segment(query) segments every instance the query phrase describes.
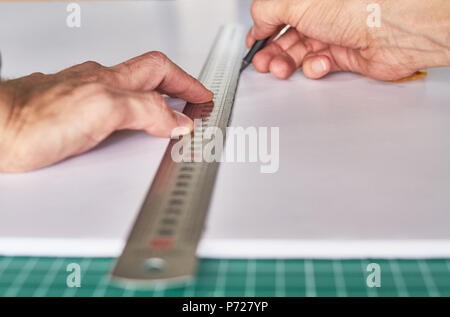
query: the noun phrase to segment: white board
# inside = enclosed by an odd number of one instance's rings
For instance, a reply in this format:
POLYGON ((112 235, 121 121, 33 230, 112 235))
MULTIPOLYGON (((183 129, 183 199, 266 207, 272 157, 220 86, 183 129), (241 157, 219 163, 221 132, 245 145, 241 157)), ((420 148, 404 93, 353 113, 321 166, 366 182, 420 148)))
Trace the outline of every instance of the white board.
POLYGON ((429 76, 424 80, 402 83, 384 83, 347 73, 334 74, 317 81, 307 79, 299 72, 287 81, 280 81, 267 74, 262 75, 253 70, 246 71, 241 77, 232 120, 232 126, 280 126, 280 157, 278 173, 262 175, 259 163, 229 163, 221 165, 205 234, 198 253, 203 256, 224 257, 429 257, 450 256, 450 89, 450 68, 430 70, 429 76))

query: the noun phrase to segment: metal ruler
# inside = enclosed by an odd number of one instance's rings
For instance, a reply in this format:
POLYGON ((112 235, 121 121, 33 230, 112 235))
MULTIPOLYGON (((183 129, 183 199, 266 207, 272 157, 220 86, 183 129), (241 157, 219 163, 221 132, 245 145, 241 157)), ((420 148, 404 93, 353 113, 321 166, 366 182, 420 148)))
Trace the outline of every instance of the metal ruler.
MULTIPOLYGON (((154 180, 129 236, 125 247, 112 272, 112 279, 128 284, 150 284, 154 282, 182 282, 188 280, 195 274, 196 264, 196 249, 202 233, 219 163, 215 161, 211 162, 198 161, 175 163, 171 156, 172 147, 180 140, 171 139, 167 148, 154 180)), ((198 80, 214 92, 214 98, 212 102, 201 104, 187 104, 183 112, 193 119, 201 119, 202 125, 199 132, 203 132, 209 127, 216 127, 222 130, 224 136, 230 118, 239 76, 239 72, 245 47, 244 29, 240 26, 229 25, 221 27, 198 80)), ((200 155, 195 147, 197 143, 192 139, 192 155, 200 155)))

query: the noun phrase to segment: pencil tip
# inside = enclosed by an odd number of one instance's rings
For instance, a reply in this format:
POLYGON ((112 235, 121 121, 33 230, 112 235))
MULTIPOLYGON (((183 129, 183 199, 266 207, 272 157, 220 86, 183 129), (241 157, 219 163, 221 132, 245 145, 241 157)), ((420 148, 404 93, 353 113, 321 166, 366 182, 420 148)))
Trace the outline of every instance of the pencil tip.
POLYGON ((250 64, 247 62, 243 61, 241 65, 240 72, 240 74, 243 70, 247 69, 245 68, 250 64))

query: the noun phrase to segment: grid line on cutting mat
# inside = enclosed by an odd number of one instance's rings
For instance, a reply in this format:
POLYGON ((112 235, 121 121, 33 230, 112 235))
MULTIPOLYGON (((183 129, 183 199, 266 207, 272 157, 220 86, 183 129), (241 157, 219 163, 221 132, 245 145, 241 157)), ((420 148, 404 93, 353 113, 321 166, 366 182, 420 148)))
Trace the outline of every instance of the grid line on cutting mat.
POLYGON ((109 281, 109 273, 114 262, 112 258, 58 258, 36 257, 0 257, 0 296, 44 296, 65 297, 92 296, 96 297, 109 296, 125 297, 130 296, 286 296, 363 296, 450 296, 450 259, 413 259, 409 260, 397 259, 388 260, 384 259, 333 260, 291 259, 261 260, 249 259, 235 260, 219 259, 203 259, 199 261, 197 275, 193 280, 182 286, 173 287, 158 283, 152 288, 145 289, 120 286, 109 281), (366 281, 368 275, 367 266, 370 262, 379 264, 381 271, 381 288, 368 288, 366 281), (77 263, 81 269, 81 287, 68 287, 66 280, 71 271, 66 269, 70 263, 77 263))

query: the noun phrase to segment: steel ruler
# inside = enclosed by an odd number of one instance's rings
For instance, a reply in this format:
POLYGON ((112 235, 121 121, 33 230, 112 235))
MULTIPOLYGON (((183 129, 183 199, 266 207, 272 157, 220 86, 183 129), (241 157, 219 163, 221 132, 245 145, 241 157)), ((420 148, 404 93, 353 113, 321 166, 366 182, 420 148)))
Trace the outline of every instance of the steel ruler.
MULTIPOLYGON (((171 157, 172 147, 180 140, 172 139, 169 143, 152 184, 129 236, 125 247, 112 272, 112 279, 127 284, 151 284, 155 282, 182 282, 194 276, 196 267, 196 249, 201 236, 219 164, 218 162, 192 161, 176 163, 171 157)), ((222 130, 224 136, 230 118, 239 77, 239 71, 245 49, 245 35, 243 26, 227 25, 221 27, 198 80, 215 93, 212 102, 201 104, 187 104, 183 112, 193 119, 201 119, 202 127, 195 127, 203 132, 209 127, 216 127, 222 130)), ((192 155, 200 155, 197 142, 192 138, 192 155)))

